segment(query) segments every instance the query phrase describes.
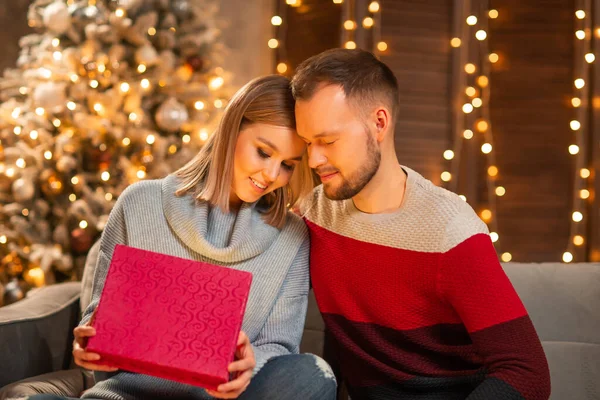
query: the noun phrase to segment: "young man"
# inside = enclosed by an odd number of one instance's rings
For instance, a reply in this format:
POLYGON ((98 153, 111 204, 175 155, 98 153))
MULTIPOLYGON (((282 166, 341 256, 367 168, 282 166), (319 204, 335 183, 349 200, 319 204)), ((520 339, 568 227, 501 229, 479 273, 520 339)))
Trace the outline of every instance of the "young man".
POLYGON ((301 209, 311 233, 311 278, 317 301, 334 344, 334 352, 352 399, 460 399, 479 400, 548 399, 550 391, 549 369, 540 341, 523 305, 499 263, 486 226, 467 203, 451 192, 435 186, 416 172, 398 164, 394 143, 394 127, 398 113, 398 83, 392 71, 370 53, 358 50, 333 49, 308 59, 299 66, 292 82, 296 105, 297 131, 309 146, 309 163, 323 181, 301 209))

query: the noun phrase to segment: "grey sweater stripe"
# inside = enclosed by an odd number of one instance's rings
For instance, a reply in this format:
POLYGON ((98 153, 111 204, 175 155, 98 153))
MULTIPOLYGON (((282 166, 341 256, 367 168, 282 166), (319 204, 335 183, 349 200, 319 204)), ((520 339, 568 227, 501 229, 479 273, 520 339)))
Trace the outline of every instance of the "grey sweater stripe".
MULTIPOLYGON (((178 183, 174 175, 161 180, 138 182, 123 192, 112 211, 102 237, 99 256, 94 277, 92 298, 80 324, 87 323, 100 298, 115 245, 120 243, 156 252, 223 265, 253 273, 253 282, 242 327, 253 343, 257 364, 255 374, 272 357, 298 352, 306 311, 309 286, 309 238, 304 222, 291 213, 283 229, 278 230, 264 223, 259 212, 251 204, 244 204, 237 214, 227 214, 204 203, 195 202, 192 196, 176 197, 174 193, 178 183)), ((82 398, 117 400, 150 399, 155 398, 210 399, 203 389, 149 376, 122 371, 113 374, 95 373, 97 384, 85 393, 82 398)))

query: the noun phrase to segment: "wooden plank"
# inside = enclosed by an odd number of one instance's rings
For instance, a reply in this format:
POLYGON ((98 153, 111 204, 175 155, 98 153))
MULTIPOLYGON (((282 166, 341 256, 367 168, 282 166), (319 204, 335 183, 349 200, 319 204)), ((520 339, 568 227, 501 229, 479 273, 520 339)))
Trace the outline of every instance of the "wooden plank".
MULTIPOLYGON (((592 68, 592 74, 594 77, 591 88, 592 111, 590 125, 590 153, 591 161, 590 165, 593 172, 592 179, 590 186, 592 195, 590 198, 588 212, 588 234, 587 234, 589 254, 588 253, 589 261, 600 262, 600 35, 596 34, 593 44, 593 51, 597 58, 592 68)), ((600 22, 600 0, 593 0, 593 16, 594 25, 598 29, 600 22)))

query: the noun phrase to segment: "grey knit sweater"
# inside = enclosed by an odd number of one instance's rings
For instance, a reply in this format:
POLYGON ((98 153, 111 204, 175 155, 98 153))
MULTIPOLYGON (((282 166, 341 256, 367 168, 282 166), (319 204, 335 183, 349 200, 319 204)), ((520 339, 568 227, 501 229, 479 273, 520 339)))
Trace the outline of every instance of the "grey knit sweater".
MULTIPOLYGON (((298 217, 290 213, 285 226, 280 230, 266 224, 254 204, 243 204, 238 213, 223 213, 220 209, 195 201, 192 195, 178 197, 174 195, 178 184, 177 178, 171 175, 161 180, 139 182, 126 189, 116 203, 102 236, 98 261, 94 278, 92 298, 80 324, 87 322, 98 303, 108 271, 114 246, 119 243, 156 252, 227 266, 253 273, 253 281, 242 328, 253 345, 257 364, 255 374, 272 357, 298 352, 306 311, 309 286, 309 238, 304 222, 298 217)), ((200 388, 154 377, 122 371, 110 374, 96 372, 96 385, 85 393, 81 398, 118 400, 166 398, 189 399, 206 399, 211 398, 200 388)))

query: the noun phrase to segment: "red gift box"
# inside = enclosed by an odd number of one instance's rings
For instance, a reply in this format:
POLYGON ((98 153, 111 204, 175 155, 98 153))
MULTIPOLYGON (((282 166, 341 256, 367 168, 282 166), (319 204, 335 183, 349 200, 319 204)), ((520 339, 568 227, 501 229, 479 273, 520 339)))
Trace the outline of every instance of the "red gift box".
POLYGON ((228 366, 233 360, 252 279, 251 273, 139 249, 118 244, 115 248, 101 297, 92 323, 97 334, 89 339, 86 350, 100 354, 101 358, 97 363, 112 366, 129 371, 154 376, 214 390, 218 385, 229 381, 228 366))

